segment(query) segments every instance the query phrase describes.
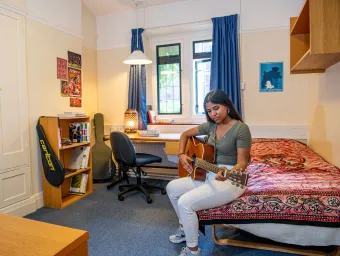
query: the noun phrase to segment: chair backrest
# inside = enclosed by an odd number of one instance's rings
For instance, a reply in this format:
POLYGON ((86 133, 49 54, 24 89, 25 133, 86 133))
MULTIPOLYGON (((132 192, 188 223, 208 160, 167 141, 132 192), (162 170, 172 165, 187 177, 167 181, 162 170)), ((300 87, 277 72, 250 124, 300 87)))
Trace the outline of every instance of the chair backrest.
POLYGON ((135 165, 136 161, 136 153, 133 145, 131 141, 127 135, 121 132, 112 132, 110 135, 110 141, 113 155, 115 159, 118 163, 120 163, 125 166, 131 166, 135 165))

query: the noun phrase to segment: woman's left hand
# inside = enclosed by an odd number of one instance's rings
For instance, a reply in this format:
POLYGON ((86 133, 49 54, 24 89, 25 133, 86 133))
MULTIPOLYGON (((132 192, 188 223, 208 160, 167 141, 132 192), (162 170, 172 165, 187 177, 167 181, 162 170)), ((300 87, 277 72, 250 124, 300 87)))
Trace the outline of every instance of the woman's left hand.
MULTIPOLYGON (((225 178, 223 174, 225 172, 218 172, 215 178, 215 179, 219 181, 223 181, 227 180, 226 176, 225 178)), ((224 169, 227 170, 227 167, 223 166, 220 167, 224 169)))

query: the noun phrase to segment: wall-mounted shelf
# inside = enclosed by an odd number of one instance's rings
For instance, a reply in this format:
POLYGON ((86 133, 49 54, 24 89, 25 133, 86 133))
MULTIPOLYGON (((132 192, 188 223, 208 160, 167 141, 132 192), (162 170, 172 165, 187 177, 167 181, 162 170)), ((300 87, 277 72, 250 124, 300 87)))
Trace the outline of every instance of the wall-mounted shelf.
POLYGON ((290 62, 291 74, 312 73, 322 73, 328 68, 340 61, 340 12, 338 11, 340 8, 340 0, 329 0, 325 1, 315 0, 306 0, 306 1, 298 17, 292 17, 290 20, 290 62))

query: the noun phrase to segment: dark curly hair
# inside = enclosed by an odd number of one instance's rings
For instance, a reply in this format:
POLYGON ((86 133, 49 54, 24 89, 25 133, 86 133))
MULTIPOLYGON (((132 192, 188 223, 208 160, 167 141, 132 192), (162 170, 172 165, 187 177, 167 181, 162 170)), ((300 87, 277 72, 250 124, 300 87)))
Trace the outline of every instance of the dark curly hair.
POLYGON ((208 93, 205 97, 204 102, 204 108, 207 120, 208 121, 214 123, 214 121, 210 118, 206 108, 206 103, 220 104, 225 106, 229 109, 228 114, 232 119, 243 121, 241 117, 235 108, 234 105, 225 92, 221 90, 213 90, 208 93))

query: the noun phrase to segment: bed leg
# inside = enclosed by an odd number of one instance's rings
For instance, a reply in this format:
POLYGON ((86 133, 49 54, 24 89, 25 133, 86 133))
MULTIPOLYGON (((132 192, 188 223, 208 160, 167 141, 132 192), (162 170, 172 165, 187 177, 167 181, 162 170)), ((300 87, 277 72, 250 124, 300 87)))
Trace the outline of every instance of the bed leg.
POLYGON ((221 224, 216 224, 212 225, 212 236, 215 243, 220 245, 224 245, 241 247, 258 249, 262 250, 266 250, 282 252, 296 254, 312 256, 328 256, 326 255, 333 256, 340 256, 340 254, 339 245, 331 254, 319 251, 305 250, 301 249, 291 248, 288 246, 281 246, 262 243, 244 241, 229 239, 231 238, 219 238, 217 235, 216 231, 216 227, 219 226, 226 228, 237 229, 236 227, 223 225, 221 224))

